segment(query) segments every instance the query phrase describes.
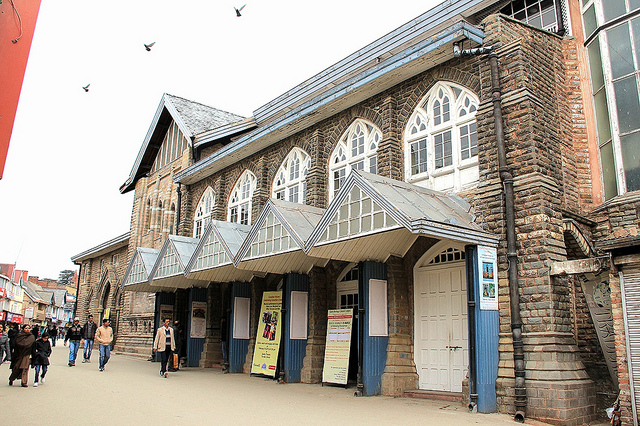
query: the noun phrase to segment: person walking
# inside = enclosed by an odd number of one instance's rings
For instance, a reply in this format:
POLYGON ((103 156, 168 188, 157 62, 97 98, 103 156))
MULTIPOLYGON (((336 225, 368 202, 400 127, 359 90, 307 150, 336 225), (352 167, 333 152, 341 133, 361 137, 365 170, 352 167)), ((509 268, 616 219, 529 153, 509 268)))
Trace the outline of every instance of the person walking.
POLYGON ((93 320, 93 316, 89 315, 87 323, 83 326, 82 331, 82 336, 84 340, 84 344, 83 363, 91 363, 90 359, 92 352, 96 330, 98 329, 97 324, 93 320))
POLYGON ((82 339, 82 328, 79 323, 79 318, 75 317, 72 325, 68 328, 65 338, 64 343, 65 347, 69 340, 69 360, 68 364, 70 367, 75 366, 75 362, 77 355, 78 350, 80 346, 82 339))
POLYGON ((169 366, 168 371, 172 372, 179 371, 179 364, 180 356, 182 345, 182 328, 178 320, 175 320, 173 327, 175 343, 175 348, 173 357, 169 361, 169 366))
POLYGON ((99 371, 104 371, 105 366, 108 361, 110 357, 110 348, 113 338, 113 331, 110 325, 110 320, 106 318, 101 322, 104 322, 102 326, 98 328, 95 334, 95 339, 99 346, 99 371))
POLYGON ((37 339, 33 347, 32 361, 32 365, 35 369, 35 377, 33 386, 38 387, 40 377, 41 383, 45 383, 45 376, 48 370, 49 360, 52 350, 51 343, 49 340, 49 335, 47 331, 45 331, 41 338, 37 339))
POLYGON ((58 330, 56 325, 54 324, 50 327, 49 334, 52 346, 54 347, 56 346, 56 342, 58 335, 58 330))
POLYGON ((5 361, 11 361, 11 354, 8 335, 6 326, 0 326, 0 365, 5 361))
POLYGON ((157 330, 154 341, 153 349, 153 353, 160 352, 161 356, 161 364, 160 375, 166 378, 168 377, 167 366, 167 361, 172 358, 172 353, 175 349, 175 344, 174 331, 172 327, 170 327, 170 319, 168 318, 164 320, 164 321, 162 326, 157 330))
POLYGON ((20 377, 22 387, 28 387, 28 375, 30 364, 30 360, 35 339, 34 335, 32 334, 30 325, 25 324, 20 332, 14 338, 15 341, 13 349, 11 365, 11 374, 9 378, 9 386, 13 386, 13 381, 20 377))

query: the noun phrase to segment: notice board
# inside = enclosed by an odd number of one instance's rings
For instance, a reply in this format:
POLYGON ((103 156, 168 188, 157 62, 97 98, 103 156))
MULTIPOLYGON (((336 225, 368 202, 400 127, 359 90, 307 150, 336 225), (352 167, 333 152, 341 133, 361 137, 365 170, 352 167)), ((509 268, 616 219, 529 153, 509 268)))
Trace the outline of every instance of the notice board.
POLYGON ((323 382, 328 383, 342 384, 346 385, 348 378, 349 356, 350 352, 353 318, 353 309, 337 309, 328 311, 327 332, 323 372, 323 382))

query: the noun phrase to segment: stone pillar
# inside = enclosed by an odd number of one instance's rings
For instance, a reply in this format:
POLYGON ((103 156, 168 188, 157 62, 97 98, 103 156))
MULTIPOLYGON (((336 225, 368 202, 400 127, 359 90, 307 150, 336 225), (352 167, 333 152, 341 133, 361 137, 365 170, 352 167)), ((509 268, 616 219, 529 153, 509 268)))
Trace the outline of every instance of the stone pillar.
POLYGON ((325 141, 324 134, 319 130, 315 130, 309 139, 310 146, 314 147, 314 151, 310 154, 312 158, 311 168, 307 176, 307 187, 306 204, 321 208, 326 208, 327 204, 327 192, 328 188, 327 163, 329 154, 325 145, 325 141))
POLYGON ((388 278, 389 342, 387 350, 386 366, 382 378, 382 395, 401 396, 405 390, 416 390, 418 386, 418 375, 411 355, 413 350, 412 339, 412 323, 413 319, 411 306, 410 287, 409 282, 410 278, 405 271, 402 259, 392 255, 387 262, 388 278))
POLYGON ((323 268, 315 267, 309 272, 309 312, 308 325, 309 331, 306 349, 306 353, 301 374, 301 382, 306 383, 320 383, 322 380, 322 372, 324 364, 324 356, 326 337, 327 311, 327 288, 328 278, 326 272, 323 268))
POLYGON ((387 177, 398 180, 402 180, 403 176, 403 154, 402 145, 400 139, 401 132, 398 127, 397 108, 395 97, 389 96, 384 99, 382 106, 382 118, 383 124, 382 133, 382 140, 379 145, 377 161, 378 175, 387 177))

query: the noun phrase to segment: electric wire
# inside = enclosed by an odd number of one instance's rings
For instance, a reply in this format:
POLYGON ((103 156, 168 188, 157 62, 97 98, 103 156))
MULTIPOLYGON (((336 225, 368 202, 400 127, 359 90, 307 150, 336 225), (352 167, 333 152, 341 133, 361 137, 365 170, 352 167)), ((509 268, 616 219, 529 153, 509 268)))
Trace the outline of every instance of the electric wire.
POLYGON ((12 40, 11 40, 14 44, 18 42, 23 35, 23 27, 21 18, 19 13, 15 5, 13 0, 9 0, 11 4, 13 10, 18 19, 20 28, 20 33, 18 37, 12 40))

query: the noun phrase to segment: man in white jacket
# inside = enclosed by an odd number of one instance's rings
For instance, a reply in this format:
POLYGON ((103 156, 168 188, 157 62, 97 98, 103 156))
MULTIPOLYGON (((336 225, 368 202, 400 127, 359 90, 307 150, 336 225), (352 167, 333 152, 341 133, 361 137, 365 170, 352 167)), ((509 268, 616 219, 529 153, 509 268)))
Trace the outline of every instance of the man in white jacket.
POLYGON ((95 335, 95 340, 99 345, 99 371, 104 371, 105 366, 108 361, 110 357, 110 348, 113 338, 113 331, 110 325, 110 320, 105 318, 101 327, 97 328, 95 335))
POLYGON ((157 330, 154 341, 153 348, 153 352, 160 352, 161 356, 161 363, 160 376, 164 377, 168 377, 167 366, 167 362, 172 358, 172 354, 175 349, 175 341, 173 328, 170 325, 170 319, 166 318, 163 322, 163 325, 157 330))

